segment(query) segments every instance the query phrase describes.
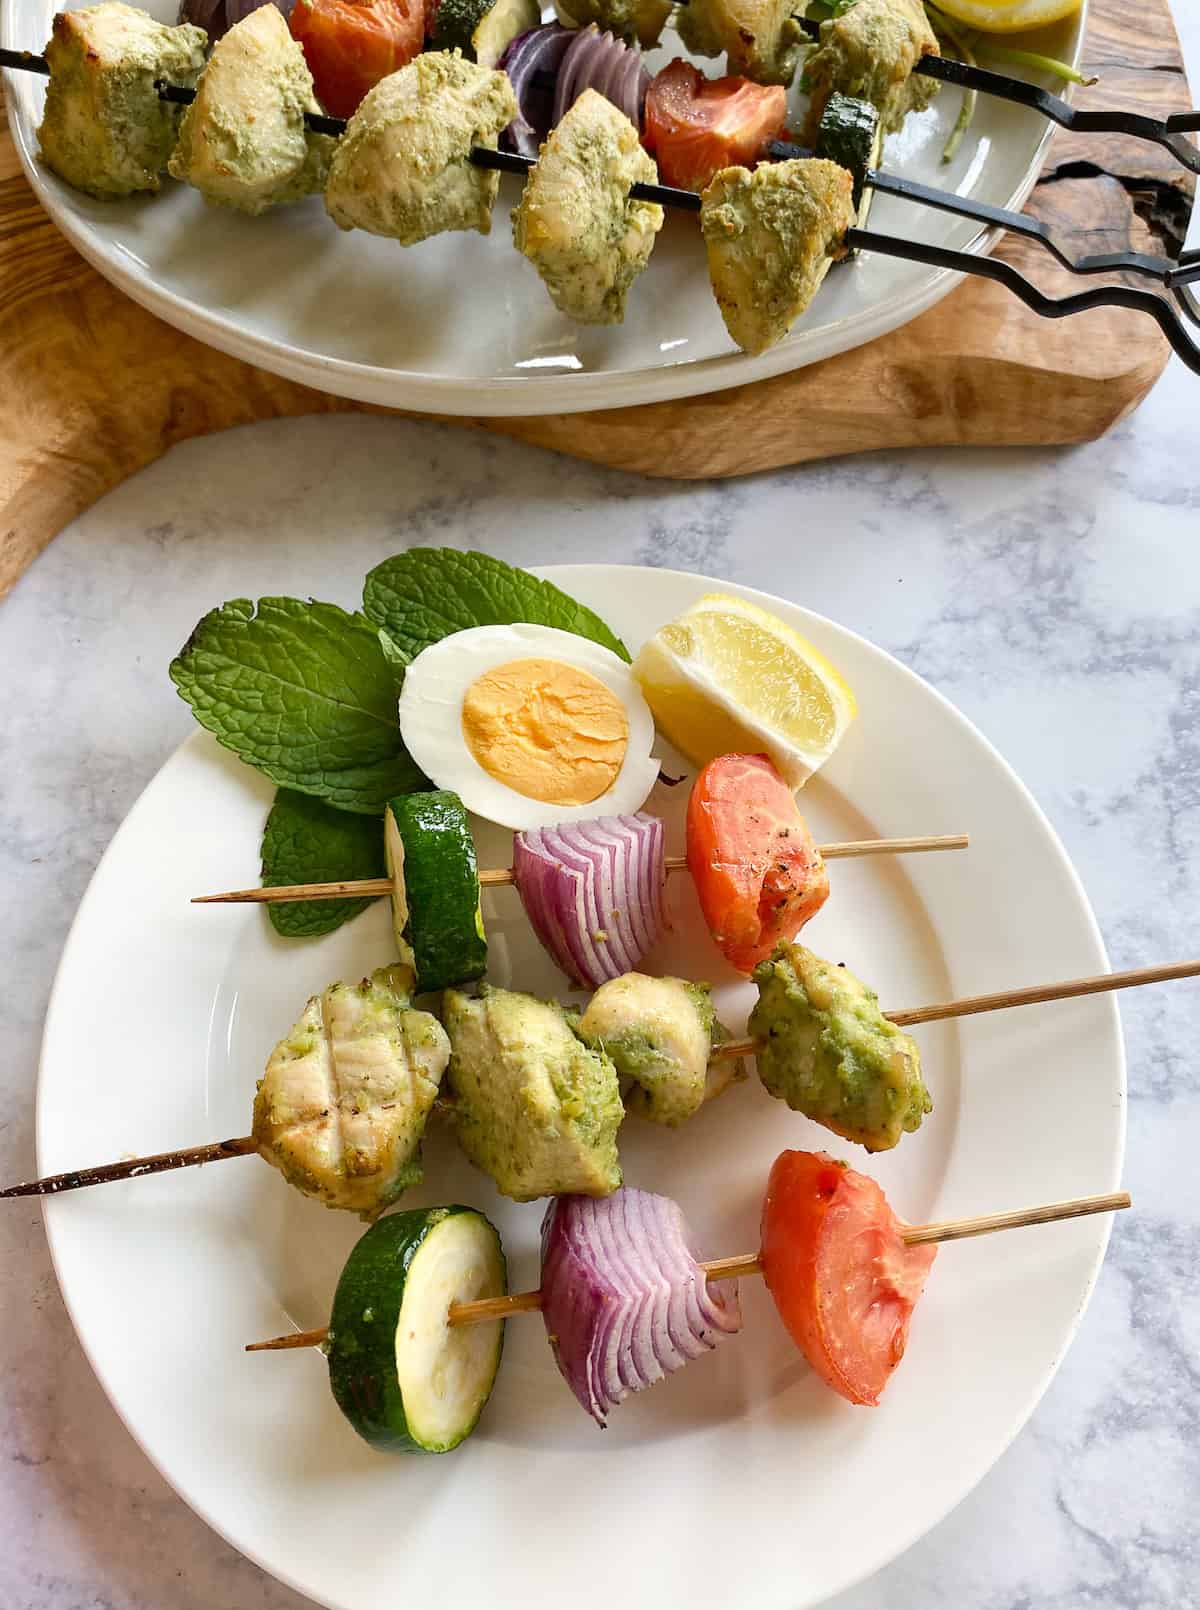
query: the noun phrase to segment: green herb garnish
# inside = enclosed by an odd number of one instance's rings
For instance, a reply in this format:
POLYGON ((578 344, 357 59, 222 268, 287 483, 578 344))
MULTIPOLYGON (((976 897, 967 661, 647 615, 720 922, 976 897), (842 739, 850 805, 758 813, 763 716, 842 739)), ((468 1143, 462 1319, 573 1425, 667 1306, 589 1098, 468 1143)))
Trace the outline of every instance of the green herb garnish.
POLYGON ((381 563, 368 574, 364 587, 364 611, 410 659, 423 649, 453 633, 483 625, 529 623, 557 628, 597 642, 627 662, 631 658, 624 644, 595 613, 549 583, 481 552, 415 547, 381 563))
POLYGON ((246 599, 230 601, 204 617, 170 667, 171 678, 199 721, 219 742, 281 786, 319 797, 341 810, 379 817, 389 796, 428 786, 402 744, 396 715, 401 666, 385 651, 378 629, 363 617, 327 603, 286 598, 264 598, 256 606, 246 599))
MULTIPOLYGON (((320 799, 280 788, 267 820, 262 841, 262 881, 265 886, 358 880, 386 876, 382 824, 373 818, 335 809, 320 799)), ((372 903, 370 897, 341 900, 307 901, 271 904, 266 908, 273 927, 284 937, 311 938, 333 931, 372 903)))

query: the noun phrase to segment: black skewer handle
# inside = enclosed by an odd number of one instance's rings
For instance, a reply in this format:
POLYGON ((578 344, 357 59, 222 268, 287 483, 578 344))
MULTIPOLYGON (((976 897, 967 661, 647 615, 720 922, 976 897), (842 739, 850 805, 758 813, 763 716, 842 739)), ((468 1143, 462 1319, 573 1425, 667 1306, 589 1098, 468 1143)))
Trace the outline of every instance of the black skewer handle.
POLYGON ((0 49, 0 68, 34 72, 46 76, 50 76, 50 66, 45 57, 31 52, 6 49, 0 49))
MULTIPOLYGON (((1070 272, 1081 275, 1105 274, 1122 271, 1151 277, 1170 289, 1200 280, 1200 253, 1186 254, 1179 260, 1133 252, 1093 254, 1073 259, 1058 243, 1046 223, 1027 215, 869 168, 863 178, 876 191, 1010 232, 1040 243, 1070 272)), ((809 157, 814 153, 786 141, 771 141, 766 151, 771 160, 809 157)))
MULTIPOLYGON (((670 186, 637 182, 629 189, 632 199, 644 200, 679 209, 700 212, 702 198, 695 192, 670 186)), ((479 167, 522 176, 527 175, 535 165, 535 159, 521 154, 485 147, 473 146, 470 153, 470 162, 479 167)))
POLYGON ((971 89, 1035 110, 1062 127, 1080 133, 1117 133, 1160 144, 1191 172, 1200 174, 1200 149, 1182 136, 1200 129, 1200 112, 1179 113, 1161 121, 1136 113, 1075 109, 1065 100, 1032 83, 941 56, 923 56, 916 65, 915 72, 966 89, 971 89))
POLYGON ((867 229, 853 228, 846 232, 845 242, 848 247, 984 278, 1001 284, 1040 317, 1057 320, 1102 307, 1121 307, 1146 313, 1156 321, 1173 350, 1193 373, 1200 375, 1200 345, 1189 336, 1186 327, 1171 303, 1149 291, 1120 286, 1100 287, 1061 298, 1047 296, 1009 264, 997 258, 981 256, 876 233, 867 229))

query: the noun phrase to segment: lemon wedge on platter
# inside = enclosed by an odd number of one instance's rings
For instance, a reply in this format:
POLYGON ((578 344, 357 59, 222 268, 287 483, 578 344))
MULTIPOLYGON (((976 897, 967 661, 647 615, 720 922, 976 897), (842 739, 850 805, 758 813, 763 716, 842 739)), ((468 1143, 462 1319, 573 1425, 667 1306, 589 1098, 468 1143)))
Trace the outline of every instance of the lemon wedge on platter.
POLYGON ((938 9, 951 18, 987 33, 1006 33, 1037 29, 1059 21, 1076 13, 1080 8, 1081 0, 938 0, 938 9))
POLYGON ((634 669, 660 731, 696 766, 728 752, 766 752, 791 788, 797 788, 832 755, 857 711, 853 694, 831 663, 809 642, 777 617, 740 597, 710 592, 654 634, 638 655, 634 669))

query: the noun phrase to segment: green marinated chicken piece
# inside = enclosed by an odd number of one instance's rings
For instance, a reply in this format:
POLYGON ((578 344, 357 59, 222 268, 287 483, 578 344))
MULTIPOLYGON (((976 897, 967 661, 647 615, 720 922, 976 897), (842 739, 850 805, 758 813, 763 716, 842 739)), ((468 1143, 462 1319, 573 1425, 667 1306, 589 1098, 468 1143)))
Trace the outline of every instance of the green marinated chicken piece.
POLYGON ((322 189, 336 142, 333 137, 311 133, 305 128, 304 113, 321 111, 304 54, 275 4, 264 4, 244 18, 217 43, 197 85, 196 98, 183 117, 178 145, 168 164, 172 177, 192 183, 208 200, 255 215, 322 189))
POLYGON ((826 962, 798 943, 782 946, 753 972, 760 998, 749 1018, 749 1031, 757 1043, 757 1069, 767 1090, 804 1115, 872 1152, 894 1148, 904 1132, 916 1131, 933 1105, 921 1075, 919 1054, 914 1040, 882 1015, 876 994, 845 968, 826 962))
POLYGON ((727 56, 727 72, 763 84, 791 84, 808 37, 795 18, 804 8, 793 0, 691 0, 679 8, 675 26, 688 51, 700 56, 727 56))
POLYGON ((276 1045, 256 1092, 252 1132, 260 1154, 302 1192, 371 1220, 421 1179, 420 1142, 450 1056, 449 1038, 436 1018, 409 1005, 411 974, 406 968, 381 968, 357 985, 337 983, 309 1000, 293 1031, 276 1045))
POLYGON ((844 235, 854 221, 853 180, 848 170, 822 159, 797 159, 761 165, 753 172, 736 166, 718 172, 702 197, 701 223, 712 287, 730 336, 746 352, 757 355, 783 339, 811 302, 832 262, 844 254, 844 235))
POLYGON ((204 67, 205 31, 190 25, 167 27, 140 10, 113 1, 55 16, 46 55, 51 69, 39 139, 44 163, 72 186, 99 199, 122 197, 143 191, 157 192, 178 134, 181 107, 160 100, 155 87, 156 79, 191 87, 204 67))
POLYGON ((560 1004, 484 985, 476 998, 448 989, 443 996, 443 1017, 451 1042, 450 1081, 456 1097, 456 1132, 467 1157, 493 1180, 501 1193, 519 1201, 560 1194, 608 1195, 622 1184, 615 1135, 624 1115, 616 1071, 609 1056, 582 1043, 560 1004))
POLYGON ((605 983, 593 996, 577 1025, 582 1038, 610 1056, 620 1077, 633 1082, 626 1109, 655 1122, 674 1127, 692 1117, 701 1105, 746 1073, 741 1059, 724 1059, 709 1065, 713 1047, 729 1036, 717 1019, 708 985, 669 977, 657 978, 633 972, 605 983))
POLYGON ((341 229, 360 228, 410 246, 442 232, 473 229, 488 234, 500 175, 473 165, 469 154, 474 144, 495 148, 500 133, 516 115, 516 101, 506 74, 466 61, 458 50, 451 53, 425 52, 374 86, 351 118, 331 163, 325 194, 326 208, 341 229))
POLYGON ((899 130, 909 112, 927 107, 938 92, 939 83, 912 71, 921 56, 941 53, 921 0, 857 0, 851 7, 821 25, 819 43, 804 63, 804 85, 812 96, 801 143, 814 144, 828 98, 835 92, 872 103, 879 111, 884 134, 899 130))
POLYGON ((602 31, 607 31, 627 42, 636 41, 645 50, 652 50, 659 42, 662 31, 672 11, 672 0, 559 0, 556 9, 561 20, 576 28, 594 24, 602 31))
POLYGON ((637 182, 657 183, 657 166, 641 145, 637 129, 621 111, 594 90, 588 89, 573 104, 543 144, 512 219, 514 245, 534 264, 558 310, 582 323, 609 324, 622 322, 629 287, 645 266, 664 217, 660 205, 630 199, 630 188, 637 182))

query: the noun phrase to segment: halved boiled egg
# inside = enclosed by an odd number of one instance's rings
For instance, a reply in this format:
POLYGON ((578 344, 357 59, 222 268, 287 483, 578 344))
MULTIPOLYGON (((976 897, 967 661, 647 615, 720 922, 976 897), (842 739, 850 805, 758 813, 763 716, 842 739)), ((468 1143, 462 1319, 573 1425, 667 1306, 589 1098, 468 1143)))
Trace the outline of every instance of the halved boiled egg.
POLYGON ((455 791, 469 811, 516 831, 601 815, 635 813, 657 780, 659 765, 651 754, 655 733, 651 712, 630 667, 608 649, 571 633, 531 623, 477 627, 452 634, 421 652, 406 669, 399 705, 400 732, 414 761, 438 787, 455 791))

